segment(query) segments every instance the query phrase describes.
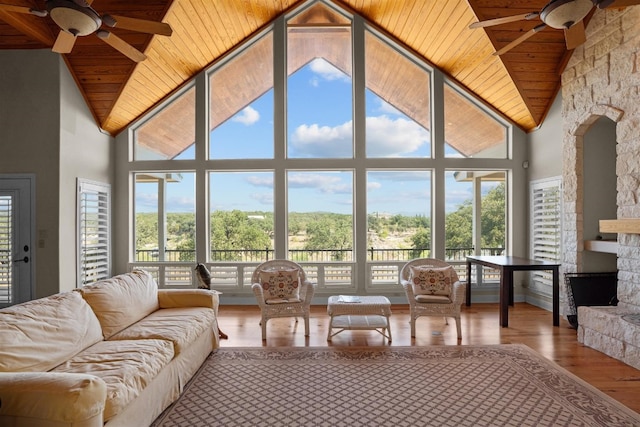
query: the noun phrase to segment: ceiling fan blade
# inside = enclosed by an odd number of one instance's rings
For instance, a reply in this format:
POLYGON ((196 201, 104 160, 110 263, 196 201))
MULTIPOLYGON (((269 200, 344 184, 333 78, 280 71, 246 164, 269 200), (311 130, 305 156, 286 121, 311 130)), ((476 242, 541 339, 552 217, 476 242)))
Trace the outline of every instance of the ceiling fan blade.
POLYGON ((564 30, 564 34, 565 38, 566 46, 568 50, 572 50, 586 42, 586 36, 585 29, 583 21, 579 21, 569 28, 564 30))
POLYGON ((41 17, 45 17, 49 13, 45 10, 41 10, 35 9, 29 7, 10 5, 4 4, 0 4, 0 11, 5 12, 10 12, 28 14, 32 14, 41 17))
POLYGON ((146 59, 146 55, 141 52, 120 38, 113 34, 109 32, 104 30, 100 30, 95 34, 102 40, 135 62, 140 62, 146 59))
POLYGON ((473 23, 468 27, 472 29, 492 26, 512 22, 523 20, 531 20, 536 18, 540 15, 537 11, 528 13, 499 18, 492 19, 473 23))
POLYGON ((74 2, 75 3, 81 7, 90 7, 93 2, 93 0, 73 0, 74 2))
POLYGON ((63 54, 71 52, 74 46, 77 37, 72 34, 65 31, 60 31, 53 46, 52 51, 54 52, 63 54))
POLYGON ((170 25, 163 22, 159 22, 114 15, 106 15, 102 18, 104 23, 109 26, 151 34, 156 34, 166 36, 171 36, 172 32, 170 25))
POLYGON ((508 44, 498 51, 494 52, 493 56, 498 56, 503 54, 507 52, 523 42, 545 28, 546 28, 546 24, 543 23, 535 27, 522 35, 508 44))

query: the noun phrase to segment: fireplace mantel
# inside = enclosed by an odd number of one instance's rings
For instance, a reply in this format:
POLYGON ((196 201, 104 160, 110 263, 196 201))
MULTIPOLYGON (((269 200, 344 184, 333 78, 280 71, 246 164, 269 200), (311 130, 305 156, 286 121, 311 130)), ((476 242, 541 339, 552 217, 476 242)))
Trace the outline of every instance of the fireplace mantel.
POLYGON ((616 254, 618 248, 618 244, 616 240, 585 240, 584 243, 584 249, 587 250, 597 252, 611 253, 616 254))
POLYGON ((636 234, 640 234, 640 218, 630 218, 628 219, 602 220, 599 221, 599 231, 603 233, 621 233, 636 234))

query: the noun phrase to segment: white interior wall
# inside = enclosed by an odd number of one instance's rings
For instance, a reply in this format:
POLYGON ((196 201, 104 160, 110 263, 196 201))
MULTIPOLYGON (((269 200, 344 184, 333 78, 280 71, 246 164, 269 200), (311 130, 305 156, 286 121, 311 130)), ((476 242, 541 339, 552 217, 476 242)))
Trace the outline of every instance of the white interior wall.
POLYGON ((38 243, 34 249, 36 260, 36 276, 35 297, 38 298, 58 292, 59 260, 59 128, 60 107, 59 92, 59 55, 43 50, 1 50, 0 55, 0 127, 0 174, 27 173, 35 175, 36 197, 36 235, 34 240, 38 243))
POLYGON ((77 277, 76 188, 78 178, 112 184, 113 178, 112 157, 114 138, 100 130, 95 121, 65 63, 60 60, 60 183, 59 187, 60 213, 60 234, 59 238, 60 266, 60 291, 67 291, 76 287, 77 277))
POLYGON ((562 98, 559 93, 551 107, 543 123, 534 131, 528 135, 528 177, 529 181, 558 177, 562 175, 562 147, 563 139, 562 98))
POLYGON ((36 258, 35 297, 39 298, 75 287, 75 178, 81 176, 96 180, 111 182, 113 176, 111 159, 112 139, 100 132, 61 57, 47 50, 2 50, 0 56, 0 174, 35 174, 36 245, 34 249, 36 258))

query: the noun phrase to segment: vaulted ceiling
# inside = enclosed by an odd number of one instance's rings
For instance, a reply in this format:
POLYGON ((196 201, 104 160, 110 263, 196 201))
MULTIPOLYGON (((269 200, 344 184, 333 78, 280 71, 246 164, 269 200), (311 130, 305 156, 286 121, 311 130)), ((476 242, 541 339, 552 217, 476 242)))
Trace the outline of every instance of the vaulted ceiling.
MULTIPOLYGON (((424 58, 526 131, 530 131, 542 123, 560 87, 560 75, 572 51, 566 50, 563 31, 546 28, 500 57, 492 54, 540 23, 539 19, 525 20, 479 29, 469 29, 470 24, 476 21, 540 11, 548 0, 332 0, 336 5, 361 15, 376 28, 394 37, 410 50, 424 58)), ((305 2, 301 0, 148 0, 134 2, 129 0, 94 0, 92 6, 97 12, 156 21, 163 21, 171 25, 174 33, 169 37, 155 36, 114 28, 113 33, 147 55, 147 60, 135 63, 92 34, 78 38, 72 52, 63 56, 99 126, 111 134, 115 135, 206 67, 210 65, 278 17, 305 2)), ((52 48, 60 28, 49 18, 10 12, 0 12, 0 49, 31 49, 52 48)), ((46 10, 44 0, 0 0, 1 3, 46 10)))

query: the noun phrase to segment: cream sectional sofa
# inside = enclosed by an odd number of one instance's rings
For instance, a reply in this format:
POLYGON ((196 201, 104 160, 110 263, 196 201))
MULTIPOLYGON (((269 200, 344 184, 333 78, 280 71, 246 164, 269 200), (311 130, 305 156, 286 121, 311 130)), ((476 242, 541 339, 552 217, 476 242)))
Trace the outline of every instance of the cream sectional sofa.
POLYGON ((17 305, 0 310, 0 426, 76 427, 99 426, 147 426, 179 396, 185 384, 194 374, 212 350, 218 347, 217 309, 219 301, 217 292, 203 289, 158 290, 156 282, 147 271, 137 270, 71 291, 17 305))

